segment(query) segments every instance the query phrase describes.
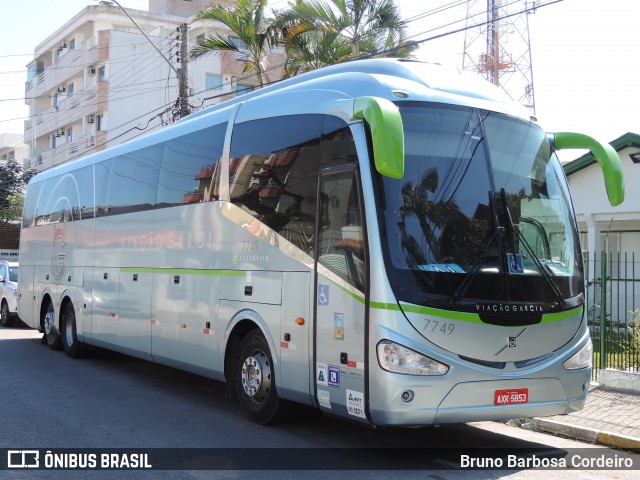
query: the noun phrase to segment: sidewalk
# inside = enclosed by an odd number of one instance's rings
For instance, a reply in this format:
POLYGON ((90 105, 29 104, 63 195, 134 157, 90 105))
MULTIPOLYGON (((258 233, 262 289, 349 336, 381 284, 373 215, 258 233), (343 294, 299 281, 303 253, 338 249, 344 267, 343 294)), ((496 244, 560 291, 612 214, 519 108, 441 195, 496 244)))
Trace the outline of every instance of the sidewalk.
POLYGON ((542 418, 535 418, 531 420, 531 428, 587 442, 625 449, 635 449, 640 450, 640 392, 606 389, 597 384, 591 384, 585 407, 583 410, 569 414, 542 418))

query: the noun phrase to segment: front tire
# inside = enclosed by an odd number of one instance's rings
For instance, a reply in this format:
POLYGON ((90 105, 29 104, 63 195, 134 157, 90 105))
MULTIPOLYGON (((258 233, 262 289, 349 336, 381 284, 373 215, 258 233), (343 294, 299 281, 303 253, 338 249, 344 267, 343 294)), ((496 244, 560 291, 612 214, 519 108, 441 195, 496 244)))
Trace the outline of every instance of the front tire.
POLYGON ((236 366, 235 380, 237 392, 242 408, 249 417, 259 424, 267 424, 276 423, 284 419, 285 402, 278 395, 275 382, 274 367, 269 346, 260 331, 256 329, 249 332, 242 342, 236 366))
POLYGON ((82 346, 77 337, 77 333, 75 311, 72 303, 70 302, 66 304, 61 317, 61 324, 62 334, 61 336, 63 349, 67 356, 74 359, 80 355, 82 346))
POLYGON ((5 327, 11 327, 13 324, 13 319, 10 315, 8 304, 6 301, 3 301, 1 306, 0 307, 0 324, 5 327))
POLYGON ((61 337, 59 333, 55 324, 55 312, 53 304, 49 301, 47 305, 47 308, 43 318, 43 325, 44 335, 47 345, 53 350, 60 350, 62 347, 62 342, 61 337))

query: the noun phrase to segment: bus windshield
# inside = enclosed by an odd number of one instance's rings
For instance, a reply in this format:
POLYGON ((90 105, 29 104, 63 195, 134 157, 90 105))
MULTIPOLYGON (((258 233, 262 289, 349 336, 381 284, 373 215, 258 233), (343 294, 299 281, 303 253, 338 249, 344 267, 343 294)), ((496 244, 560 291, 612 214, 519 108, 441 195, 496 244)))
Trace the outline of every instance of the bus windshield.
POLYGON ((498 113, 469 108, 412 102, 399 104, 405 131, 405 176, 399 180, 380 176, 381 233, 386 245, 385 258, 390 281, 398 300, 433 307, 476 312, 497 305, 528 304, 538 312, 566 309, 582 304, 582 263, 576 229, 565 176, 544 132, 534 124, 498 113))

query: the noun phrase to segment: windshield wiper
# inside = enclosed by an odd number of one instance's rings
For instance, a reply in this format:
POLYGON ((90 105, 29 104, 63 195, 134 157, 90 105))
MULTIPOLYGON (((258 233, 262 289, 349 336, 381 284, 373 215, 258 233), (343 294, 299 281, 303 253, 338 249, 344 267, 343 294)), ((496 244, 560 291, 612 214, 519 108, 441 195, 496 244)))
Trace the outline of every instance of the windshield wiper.
POLYGON ((553 293, 557 301, 563 306, 565 306, 565 301, 560 290, 551 277, 546 267, 542 263, 533 250, 519 228, 519 224, 514 224, 508 204, 505 189, 501 188, 499 197, 502 203, 502 207, 504 210, 504 221, 506 228, 510 235, 511 250, 514 257, 518 257, 517 249, 518 245, 517 240, 520 240, 525 249, 540 272, 547 285, 553 293))
POLYGON ((482 253, 476 260, 462 282, 453 294, 449 302, 449 307, 458 307, 461 298, 478 275, 492 245, 497 242, 500 267, 504 276, 508 276, 510 271, 505 252, 503 240, 506 233, 508 236, 510 252, 516 262, 518 257, 518 246, 523 245, 526 251, 540 272, 545 282, 552 292, 558 303, 565 307, 565 301, 560 290, 551 277, 547 269, 536 255, 519 228, 519 224, 515 224, 507 203, 506 191, 502 187, 499 194, 492 190, 488 191, 490 217, 494 227, 494 234, 484 246, 482 253))
MULTIPOLYGON (((472 282, 477 276, 486 259, 490 249, 497 240, 498 248, 498 252, 502 252, 503 248, 503 237, 506 230, 501 225, 498 216, 495 199, 495 192, 491 189, 488 193, 488 199, 489 215, 494 227, 494 233, 483 247, 481 255, 479 255, 464 279, 456 289, 448 303, 450 307, 457 307, 461 297, 465 294, 472 282)), ((501 262, 503 270, 505 266, 503 257, 500 253, 501 262)))

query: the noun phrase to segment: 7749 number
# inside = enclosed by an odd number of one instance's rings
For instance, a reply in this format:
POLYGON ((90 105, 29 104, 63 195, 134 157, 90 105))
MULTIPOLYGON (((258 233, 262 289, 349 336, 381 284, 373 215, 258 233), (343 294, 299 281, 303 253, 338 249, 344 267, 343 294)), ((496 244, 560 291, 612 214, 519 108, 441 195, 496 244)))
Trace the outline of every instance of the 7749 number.
POLYGON ((455 329, 455 325, 452 323, 444 322, 430 319, 426 319, 426 323, 422 330, 428 330, 428 328, 430 332, 439 332, 447 335, 451 335, 455 329))

